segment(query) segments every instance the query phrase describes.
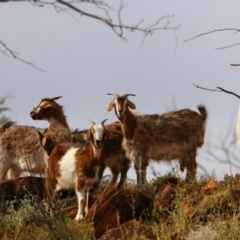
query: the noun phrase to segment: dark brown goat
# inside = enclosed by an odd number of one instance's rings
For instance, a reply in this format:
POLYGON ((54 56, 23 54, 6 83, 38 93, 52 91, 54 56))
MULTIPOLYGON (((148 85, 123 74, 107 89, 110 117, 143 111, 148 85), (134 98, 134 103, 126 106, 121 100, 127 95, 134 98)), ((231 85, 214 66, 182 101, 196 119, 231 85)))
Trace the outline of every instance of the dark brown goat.
MULTIPOLYGON (((49 98, 44 98, 33 110, 30 114, 34 120, 46 120, 56 125, 53 127, 48 129, 45 135, 48 140, 56 145, 57 144, 65 142, 84 143, 83 135, 85 134, 87 130, 78 131, 78 130, 73 131, 69 131, 69 128, 63 127, 67 125, 67 121, 61 106, 57 104, 54 100, 59 98, 53 98, 49 100, 49 98), (61 128, 57 127, 61 125, 61 128)), ((105 126, 106 130, 112 133, 112 139, 106 139, 104 151, 104 155, 105 165, 110 169, 111 173, 111 178, 109 182, 110 185, 115 185, 118 178, 120 172, 121 174, 120 180, 118 184, 118 188, 122 188, 125 182, 127 177, 127 173, 130 166, 130 161, 125 157, 125 153, 122 147, 123 135, 120 122, 115 122, 105 126)))
POLYGON ((123 135, 124 133, 123 147, 126 152, 126 156, 134 162, 136 171, 138 184, 142 184, 146 183, 146 169, 149 163, 149 159, 157 161, 164 160, 168 161, 170 160, 179 159, 180 163, 180 170, 183 171, 187 168, 186 181, 191 182, 195 180, 197 165, 196 161, 197 149, 203 145, 206 125, 207 113, 205 106, 199 104, 198 109, 200 114, 189 109, 181 109, 183 110, 169 112, 162 115, 155 114, 153 115, 134 115, 128 108, 134 109, 136 108, 135 104, 128 99, 128 96, 136 96, 132 94, 126 94, 121 96, 117 94, 108 94, 114 96, 114 100, 108 104, 107 111, 114 109, 116 114, 122 125, 123 135))

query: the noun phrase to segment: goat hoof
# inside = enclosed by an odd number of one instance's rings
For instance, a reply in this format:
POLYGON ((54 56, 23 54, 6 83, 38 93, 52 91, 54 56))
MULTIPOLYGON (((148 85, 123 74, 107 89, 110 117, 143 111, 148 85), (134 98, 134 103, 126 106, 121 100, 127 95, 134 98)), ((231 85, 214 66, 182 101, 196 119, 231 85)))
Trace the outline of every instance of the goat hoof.
POLYGON ((83 220, 84 216, 83 218, 83 215, 79 215, 81 216, 76 216, 75 219, 78 223, 83 220))

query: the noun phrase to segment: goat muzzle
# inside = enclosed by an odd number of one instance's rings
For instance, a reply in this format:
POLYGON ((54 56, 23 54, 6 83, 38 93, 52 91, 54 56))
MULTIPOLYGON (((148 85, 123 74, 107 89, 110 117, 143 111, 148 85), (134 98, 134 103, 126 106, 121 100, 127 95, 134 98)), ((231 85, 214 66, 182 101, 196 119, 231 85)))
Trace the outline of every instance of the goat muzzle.
POLYGON ((119 118, 123 117, 124 113, 123 111, 118 111, 117 114, 119 118))
POLYGON ((30 113, 30 117, 34 120, 36 120, 36 116, 34 111, 31 111, 30 113))
POLYGON ((95 140, 94 145, 96 146, 94 147, 98 149, 102 147, 102 140, 95 140))

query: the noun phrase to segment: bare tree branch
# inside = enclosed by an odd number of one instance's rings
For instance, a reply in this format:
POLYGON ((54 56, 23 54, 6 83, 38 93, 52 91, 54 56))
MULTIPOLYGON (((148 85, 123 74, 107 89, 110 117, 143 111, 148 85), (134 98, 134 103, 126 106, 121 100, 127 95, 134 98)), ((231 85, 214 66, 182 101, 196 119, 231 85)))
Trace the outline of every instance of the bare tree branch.
POLYGON ((239 147, 237 143, 236 135, 234 125, 232 122, 229 127, 229 131, 225 132, 223 136, 219 135, 218 137, 213 140, 208 139, 208 142, 205 142, 204 146, 202 149, 201 153, 203 153, 207 160, 212 162, 216 162, 221 164, 225 164, 229 165, 231 175, 233 175, 232 168, 233 166, 237 169, 239 169, 240 168, 239 161, 239 147))
POLYGON ((0 52, 6 56, 10 56, 14 58, 14 59, 18 59, 18 60, 27 64, 43 72, 47 72, 42 69, 38 67, 31 62, 29 62, 18 56, 18 53, 15 52, 8 47, 5 43, 0 40, 0 46, 1 44, 4 49, 5 50, 2 50, 0 48, 0 52))
MULTIPOLYGON (((41 0, 19 0, 17 1, 27 1, 39 7, 46 5, 52 6, 58 12, 64 12, 73 16, 68 12, 70 11, 78 13, 82 16, 88 17, 96 20, 101 22, 111 28, 114 33, 123 40, 128 41, 124 35, 125 30, 132 32, 142 32, 144 35, 141 45, 143 44, 147 36, 148 36, 159 30, 170 30, 174 32, 175 39, 177 43, 177 37, 175 32, 181 25, 170 26, 170 21, 174 16, 167 15, 159 18, 156 22, 149 26, 142 27, 144 20, 140 20, 137 24, 133 25, 128 25, 124 24, 121 15, 123 8, 127 5, 123 4, 123 0, 120 0, 120 5, 117 11, 116 11, 108 4, 103 0, 41 0), (87 3, 95 5, 97 8, 103 12, 105 17, 85 11, 81 8, 80 8, 75 5, 81 3, 87 3), (117 12, 115 18, 118 20, 113 21, 109 13, 110 12, 117 12)), ((4 48, 4 50, 0 50, 4 55, 11 56, 14 58, 26 63, 44 72, 45 71, 37 67, 32 63, 25 60, 21 58, 13 51, 9 48, 2 41, 0 43, 4 48)), ((17 0, 4 0, 0 0, 0 2, 13 2, 17 0)))
MULTIPOLYGON (((205 35, 211 34, 216 32, 229 31, 236 31, 233 33, 239 33, 240 31, 240 29, 234 28, 227 28, 223 29, 218 29, 211 31, 200 34, 186 40, 183 41, 185 42, 190 41, 205 35)), ((232 44, 228 46, 216 48, 215 50, 220 50, 230 48, 235 46, 240 45, 240 43, 234 43, 236 44, 232 44)), ((229 64, 232 66, 240 66, 240 64, 236 65, 238 64, 229 64)))
POLYGON ((220 87, 217 87, 217 89, 210 89, 202 87, 199 86, 193 83, 193 85, 197 87, 198 88, 205 90, 212 91, 223 92, 234 95, 235 96, 238 98, 240 98, 240 96, 237 94, 231 91, 229 91, 220 87))
POLYGON ((161 17, 153 24, 147 27, 140 27, 140 24, 143 23, 143 19, 138 23, 135 25, 129 26, 131 25, 126 25, 122 23, 121 14, 122 10, 125 6, 122 1, 118 10, 118 22, 116 23, 113 22, 109 15, 107 15, 107 18, 101 17, 97 15, 89 13, 84 11, 79 8, 75 7, 72 3, 64 1, 65 0, 55 0, 58 2, 81 14, 81 16, 86 16, 97 20, 109 26, 114 32, 117 36, 125 40, 126 40, 124 36, 123 35, 123 29, 133 32, 136 31, 145 33, 144 34, 146 39, 146 36, 151 34, 156 31, 161 30, 174 30, 178 29, 181 25, 173 26, 169 26, 170 23, 168 19, 173 17, 175 16, 169 16, 169 15, 162 17, 161 17), (167 21, 164 26, 159 26, 162 21, 164 20, 167 19, 167 21))
POLYGON ((203 33, 190 38, 186 40, 184 40, 184 42, 191 41, 191 40, 195 40, 195 39, 205 35, 217 32, 226 31, 233 31, 240 32, 240 29, 232 28, 227 28, 223 29, 218 29, 203 33))
POLYGON ((217 48, 214 50, 220 50, 229 48, 235 46, 240 45, 240 43, 234 43, 236 44, 232 44, 228 46, 224 47, 217 48))

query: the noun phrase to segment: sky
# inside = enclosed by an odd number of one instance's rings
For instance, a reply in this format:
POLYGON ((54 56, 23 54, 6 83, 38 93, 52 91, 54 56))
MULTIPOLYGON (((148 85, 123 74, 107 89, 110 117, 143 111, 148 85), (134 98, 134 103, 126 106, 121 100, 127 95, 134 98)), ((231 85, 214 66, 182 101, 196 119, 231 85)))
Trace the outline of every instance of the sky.
MULTIPOLYGON (((6 104, 11 110, 5 114, 19 124, 40 127, 48 127, 46 122, 32 120, 29 115, 30 111, 45 97, 63 96, 58 102, 63 106, 70 128, 88 129, 90 125, 87 119, 97 122, 107 118, 109 123, 118 120, 113 112, 106 112, 106 106, 113 98, 106 93, 116 93, 120 94, 131 93, 137 96, 129 98, 136 104, 138 113, 157 113, 161 114, 167 111, 185 108, 197 110, 197 104, 205 104, 209 114, 204 147, 200 149, 197 159, 198 163, 206 169, 209 175, 213 173, 220 178, 226 173, 235 174, 240 168, 240 163, 232 164, 228 160, 234 161, 226 153, 222 142, 234 138, 239 104, 239 99, 227 93, 208 91, 194 87, 193 83, 206 88, 214 89, 221 87, 234 92, 240 94, 240 67, 232 67, 229 63, 240 63, 239 46, 219 50, 215 49, 239 43, 239 33, 232 31, 221 31, 199 37, 191 41, 184 41, 200 34, 218 29, 239 28, 240 2, 236 0, 193 1, 189 0, 172 1, 154 0, 132 0, 124 1, 125 7, 122 12, 121 19, 124 24, 134 25, 144 18, 143 27, 153 24, 162 16, 171 15, 169 26, 181 26, 174 32, 170 30, 160 30, 145 39, 143 33, 135 32, 123 32, 126 40, 120 39, 108 26, 96 20, 73 13, 57 12, 50 4, 39 7, 27 1, 0 3, 0 40, 26 60, 45 71, 45 73, 20 61, 0 54, 0 97, 8 95, 6 104), (228 161, 223 165, 219 160, 228 161), (211 153, 207 155, 205 148, 211 153)), ((169 165, 163 162, 151 165, 161 176, 173 168, 175 163, 169 165)), ((94 14, 102 14, 100 10, 87 3, 77 6, 94 14)), ((231 149, 237 157, 240 153, 239 147, 234 139, 231 149)), ((132 167, 128 174, 128 178, 137 179, 132 167)), ((148 167, 148 180, 152 179, 152 172, 148 167)), ((205 172, 198 168, 198 177, 205 172)), ((121 2, 115 1, 114 10, 121 2)), ((116 20, 116 10, 111 16, 116 20)), ((110 0, 106 3, 112 4, 110 0)))

